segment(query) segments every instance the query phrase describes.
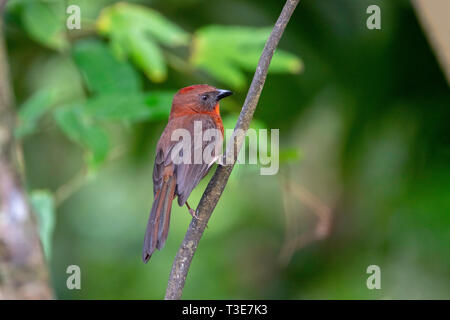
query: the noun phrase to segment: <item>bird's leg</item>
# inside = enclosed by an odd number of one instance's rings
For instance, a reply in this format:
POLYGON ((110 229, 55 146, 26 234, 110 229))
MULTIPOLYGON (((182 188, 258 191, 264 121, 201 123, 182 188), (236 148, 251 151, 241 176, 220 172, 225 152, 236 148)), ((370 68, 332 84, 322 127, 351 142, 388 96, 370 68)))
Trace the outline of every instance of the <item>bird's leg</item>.
POLYGON ((198 219, 198 215, 197 215, 195 210, 192 209, 189 205, 187 201, 186 200, 186 205, 188 209, 189 212, 193 218, 198 219))
POLYGON ((225 167, 234 165, 234 162, 232 162, 230 163, 231 160, 228 159, 226 155, 221 156, 223 157, 218 157, 213 161, 217 162, 218 165, 225 167))

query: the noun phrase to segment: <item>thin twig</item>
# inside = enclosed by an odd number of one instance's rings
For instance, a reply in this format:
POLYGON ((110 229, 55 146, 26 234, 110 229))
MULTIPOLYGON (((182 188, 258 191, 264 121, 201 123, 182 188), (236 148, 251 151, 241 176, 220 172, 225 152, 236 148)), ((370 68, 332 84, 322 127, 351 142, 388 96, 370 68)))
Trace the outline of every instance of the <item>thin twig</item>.
POLYGON ((284 188, 283 197, 287 197, 292 194, 292 196, 296 198, 316 215, 318 219, 317 223, 314 229, 305 233, 299 234, 290 230, 297 224, 288 220, 296 212, 291 212, 287 205, 286 200, 284 203, 284 209, 286 216, 286 233, 285 242, 280 253, 279 258, 280 263, 284 266, 288 264, 293 254, 298 250, 308 245, 312 242, 324 239, 329 236, 331 229, 331 223, 333 215, 331 208, 315 195, 307 189, 291 180, 289 184, 284 188))
MULTIPOLYGON (((83 187, 87 183, 89 176, 89 172, 87 167, 82 166, 78 172, 66 182, 57 188, 54 193, 55 203, 56 207, 60 207, 65 201, 71 197, 83 187)), ((103 165, 105 165, 125 154, 127 150, 124 146, 118 146, 112 150, 108 156, 108 157, 103 165)))
MULTIPOLYGON (((219 165, 216 171, 208 185, 202 197, 198 206, 197 213, 199 219, 193 219, 190 224, 187 232, 175 258, 170 275, 166 292, 165 299, 172 300, 181 298, 189 268, 201 237, 216 205, 219 200, 226 185, 237 158, 238 152, 233 152, 233 161, 229 162, 224 166, 219 165)), ((258 63, 257 68, 234 131, 235 140, 234 138, 233 150, 240 151, 245 134, 248 129, 257 105, 262 90, 264 85, 271 59, 288 22, 299 1, 300 0, 287 0, 279 17, 266 43, 258 63)))
POLYGON ((80 189, 85 183, 87 179, 87 169, 83 166, 72 178, 62 185, 54 192, 55 206, 59 207, 68 199, 80 189))

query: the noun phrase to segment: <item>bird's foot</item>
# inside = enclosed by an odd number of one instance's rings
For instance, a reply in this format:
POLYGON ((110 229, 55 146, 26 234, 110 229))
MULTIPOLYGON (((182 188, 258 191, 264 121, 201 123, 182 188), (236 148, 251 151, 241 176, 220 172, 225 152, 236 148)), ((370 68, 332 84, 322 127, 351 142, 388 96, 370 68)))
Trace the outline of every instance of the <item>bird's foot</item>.
POLYGON ((221 156, 223 157, 219 157, 215 160, 217 163, 217 164, 224 167, 233 166, 235 161, 232 160, 234 159, 229 158, 225 155, 221 156))
POLYGON ((192 217, 196 219, 200 219, 199 218, 195 210, 191 208, 188 209, 188 210, 192 217))

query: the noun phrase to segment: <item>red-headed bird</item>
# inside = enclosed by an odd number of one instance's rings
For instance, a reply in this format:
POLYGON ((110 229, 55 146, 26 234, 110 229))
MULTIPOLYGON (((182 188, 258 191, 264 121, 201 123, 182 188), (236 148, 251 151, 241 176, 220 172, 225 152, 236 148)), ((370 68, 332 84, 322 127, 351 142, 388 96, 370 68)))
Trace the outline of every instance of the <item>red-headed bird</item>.
MULTIPOLYGON (((202 84, 182 88, 174 96, 168 122, 158 142, 156 150, 156 156, 153 173, 154 193, 154 198, 146 231, 143 250, 143 260, 146 264, 156 249, 161 250, 164 246, 168 233, 172 203, 173 199, 177 196, 179 206, 186 204, 191 214, 195 217, 195 212, 189 207, 187 200, 191 192, 208 172, 211 167, 212 163, 204 163, 202 155, 202 161, 187 161, 188 163, 174 161, 175 146, 179 141, 172 141, 172 135, 176 129, 186 129, 194 138, 194 124, 200 122, 203 133, 209 129, 218 129, 223 138, 223 125, 219 109, 219 101, 223 98, 232 95, 232 91, 217 89, 211 86, 202 84)), ((194 148, 193 137, 190 157, 194 158, 194 148)), ((206 148, 207 144, 202 141, 201 148, 206 148)))

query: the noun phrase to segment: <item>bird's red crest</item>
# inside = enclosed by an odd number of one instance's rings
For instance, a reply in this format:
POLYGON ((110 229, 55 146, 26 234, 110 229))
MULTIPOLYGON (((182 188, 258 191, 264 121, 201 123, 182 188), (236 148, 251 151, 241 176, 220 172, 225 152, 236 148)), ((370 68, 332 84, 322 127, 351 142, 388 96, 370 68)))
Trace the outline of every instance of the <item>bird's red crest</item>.
POLYGON ((179 90, 179 93, 186 93, 190 91, 194 90, 198 88, 205 87, 209 87, 208 85, 204 84, 196 84, 198 85, 193 85, 186 87, 183 88, 179 90))

